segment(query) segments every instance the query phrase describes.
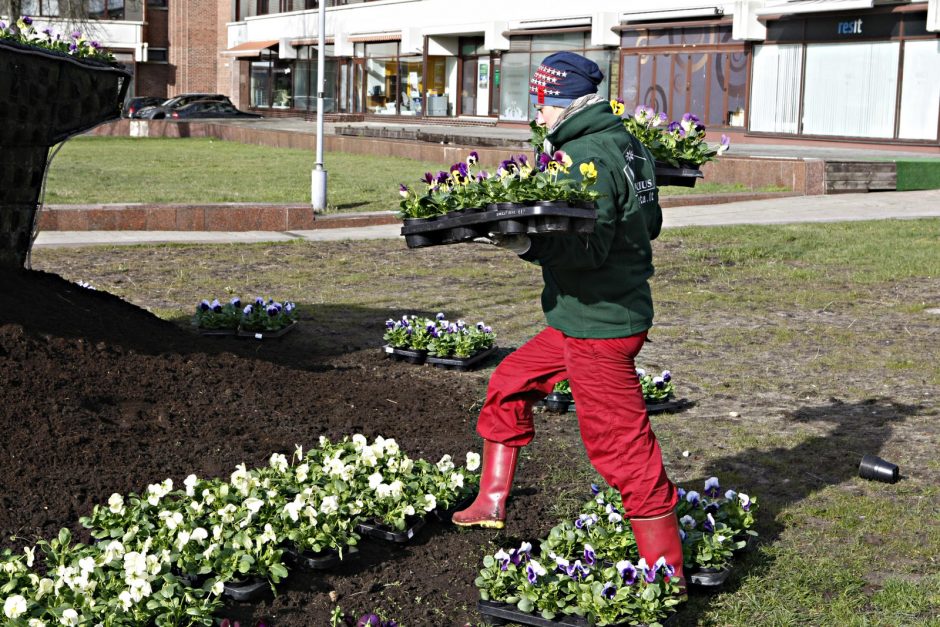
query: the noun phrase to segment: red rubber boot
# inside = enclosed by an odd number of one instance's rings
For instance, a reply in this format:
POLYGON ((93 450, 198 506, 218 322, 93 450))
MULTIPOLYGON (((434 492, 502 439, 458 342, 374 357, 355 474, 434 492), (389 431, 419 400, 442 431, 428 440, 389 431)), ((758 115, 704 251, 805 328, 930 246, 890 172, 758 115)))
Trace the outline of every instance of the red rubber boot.
POLYGON ((631 518, 630 522, 636 539, 640 556, 644 558, 651 568, 661 556, 675 569, 674 577, 679 579, 680 590, 683 600, 687 599, 686 582, 683 571, 683 555, 677 515, 674 511, 657 517, 651 518, 631 518))
POLYGON ((505 505, 511 486, 517 464, 519 447, 513 447, 484 439, 482 470, 479 493, 474 501, 468 508, 454 513, 452 517, 453 523, 460 526, 475 526, 499 529, 504 528, 505 512, 505 505))

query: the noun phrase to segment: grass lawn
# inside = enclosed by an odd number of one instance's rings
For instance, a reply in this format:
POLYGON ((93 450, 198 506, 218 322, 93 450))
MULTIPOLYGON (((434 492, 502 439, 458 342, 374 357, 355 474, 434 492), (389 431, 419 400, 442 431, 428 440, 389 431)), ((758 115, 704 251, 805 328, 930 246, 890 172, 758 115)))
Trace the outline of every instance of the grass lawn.
MULTIPOLYGON (((150 138, 79 137, 65 143, 50 165, 45 200, 47 204, 242 202, 309 204, 314 153, 309 151, 250 145, 205 138, 168 139, 150 138)), ((398 209, 398 184, 416 184, 425 171, 445 169, 451 165, 396 158, 382 158, 344 153, 329 153, 323 158, 328 174, 328 208, 332 211, 389 211, 398 209)), ((694 188, 663 187, 661 194, 715 193, 749 191, 742 185, 700 183, 694 188)))
MULTIPOLYGON (((699 227, 666 230, 655 244, 657 321, 638 363, 648 369, 671 369, 679 395, 692 403, 685 411, 652 417, 669 473, 680 485, 699 486, 710 476, 758 498, 760 543, 737 567, 727 588, 715 594, 694 594, 679 625, 792 625, 859 626, 940 625, 940 464, 936 452, 940 426, 940 316, 930 310, 940 308, 940 219, 770 226, 699 227), (899 464, 903 480, 893 485, 859 479, 858 462, 868 452, 899 464)), ((502 250, 472 244, 408 250, 400 240, 387 240, 249 245, 108 247, 34 250, 34 266, 109 291, 184 325, 198 299, 229 294, 266 294, 298 301, 303 325, 295 332, 378 354, 385 316, 438 311, 493 325, 502 347, 516 347, 541 328, 539 270, 502 250)), ((558 517, 570 515, 583 499, 585 484, 599 480, 583 455, 559 455, 558 450, 580 450, 577 429, 569 418, 540 414, 535 421, 541 434, 522 454, 558 460, 551 476, 519 478, 523 485, 556 491, 558 517)), ((274 154, 217 142, 197 142, 200 151, 261 156, 274 154)), ((477 382, 482 396, 489 369, 459 374, 477 382)), ((287 156, 266 168, 285 179, 287 156)), ((309 167, 298 157, 297 169, 309 167)))

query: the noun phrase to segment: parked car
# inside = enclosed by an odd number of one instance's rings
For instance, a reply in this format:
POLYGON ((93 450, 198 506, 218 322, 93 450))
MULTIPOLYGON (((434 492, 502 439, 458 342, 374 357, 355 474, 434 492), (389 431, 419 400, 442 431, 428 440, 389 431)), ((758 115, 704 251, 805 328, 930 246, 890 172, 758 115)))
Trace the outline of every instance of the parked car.
POLYGON ((122 112, 122 116, 126 118, 138 118, 141 110, 147 107, 152 107, 162 104, 166 99, 162 97, 150 96, 135 96, 127 100, 122 112))
POLYGON ((225 102, 231 104, 230 99, 226 96, 221 94, 201 93, 189 93, 187 94, 181 94, 167 100, 156 106, 146 108, 140 111, 139 116, 144 119, 163 119, 168 118, 173 111, 194 102, 207 100, 225 102))
POLYGON ((170 119, 221 118, 261 118, 261 115, 239 110, 229 102, 211 101, 197 101, 173 110, 170 114, 170 119))

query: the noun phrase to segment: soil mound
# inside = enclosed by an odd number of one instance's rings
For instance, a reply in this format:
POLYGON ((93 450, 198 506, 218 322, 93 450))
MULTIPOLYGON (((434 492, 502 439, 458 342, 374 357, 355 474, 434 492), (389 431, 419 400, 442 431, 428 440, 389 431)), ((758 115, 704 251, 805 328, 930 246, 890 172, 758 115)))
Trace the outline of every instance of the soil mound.
MULTIPOLYGON (((114 493, 141 492, 149 484, 170 476, 178 486, 186 475, 227 476, 238 463, 262 466, 273 452, 291 453, 296 443, 313 447, 322 434, 334 440, 355 432, 395 438, 409 455, 436 460, 446 452, 458 457, 480 446, 472 428, 476 417, 468 411, 480 389, 458 373, 383 361, 377 348, 324 358, 270 346, 262 357, 255 345, 201 337, 110 294, 87 289, 51 274, 26 271, 0 274, 0 428, 5 436, 0 441, 4 472, 0 473, 0 546, 22 546, 39 536, 50 538, 63 526, 87 539, 77 520, 114 493)), ((292 575, 279 597, 257 604, 232 604, 225 614, 250 625, 263 618, 267 625, 328 625, 330 609, 337 603, 351 614, 381 607, 406 625, 462 625, 471 620, 476 594, 473 582, 487 534, 430 523, 414 543, 402 548, 365 541, 359 558, 335 573, 315 576, 292 575), (335 604, 326 593, 332 589, 340 595, 335 604), (415 607, 415 597, 428 601, 415 607)), ((514 529, 534 538, 539 535, 538 507, 516 509, 516 514, 532 519, 514 521, 514 529)))

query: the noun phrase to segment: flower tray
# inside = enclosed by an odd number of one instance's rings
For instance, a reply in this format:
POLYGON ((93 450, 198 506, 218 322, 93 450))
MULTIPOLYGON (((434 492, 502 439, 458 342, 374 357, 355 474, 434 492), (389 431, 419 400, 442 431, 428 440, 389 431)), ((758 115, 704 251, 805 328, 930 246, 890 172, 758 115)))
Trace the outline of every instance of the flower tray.
POLYGON ((215 329, 197 328, 197 333, 202 336, 211 337, 234 337, 237 333, 237 329, 215 329))
POLYGON ((423 364, 427 358, 427 350, 421 350, 397 348, 385 344, 382 348, 387 357, 391 358, 397 361, 405 361, 414 364, 423 364))
POLYGON ((398 530, 383 524, 377 523, 359 523, 356 527, 356 531, 362 535, 381 540, 398 543, 405 543, 411 540, 414 536, 426 523, 426 519, 422 517, 408 518, 409 526, 404 530, 398 530))
MULTIPOLYGON (((486 625, 504 625, 510 623, 543 627, 591 627, 592 623, 582 616, 560 616, 550 620, 544 618, 538 614, 522 612, 514 605, 489 601, 479 600, 477 605, 486 625)), ((666 618, 660 621, 660 625, 671 625, 676 614, 672 613, 666 618)), ((610 627, 625 627, 631 623, 625 622, 611 625, 610 627)), ((645 624, 638 624, 633 627, 645 627, 645 624)))
POLYGON ((252 601, 264 596, 264 594, 271 589, 266 579, 250 577, 243 580, 235 580, 224 583, 223 591, 222 595, 236 601, 252 601))
POLYGON ((647 401, 646 405, 648 414, 653 414, 677 410, 685 407, 688 403, 686 399, 676 399, 671 397, 661 401, 647 401))
POLYGON ((463 371, 471 370, 496 351, 497 347, 494 345, 489 348, 478 352, 466 358, 452 357, 442 357, 428 356, 426 360, 428 363, 441 368, 463 371))
POLYGON ((703 174, 700 169, 685 167, 673 167, 662 164, 657 164, 655 168, 655 173, 657 186, 671 186, 694 187, 697 180, 703 178, 703 174))
POLYGON ((316 553, 309 550, 298 550, 294 545, 288 545, 284 547, 284 553, 288 562, 300 569, 307 571, 326 570, 331 568, 340 562, 339 554, 336 550, 328 549, 316 553))
POLYGON ((689 580, 692 585, 704 587, 713 588, 720 586, 727 580, 731 573, 731 567, 726 567, 721 569, 699 569, 689 574, 689 580))
POLYGON ((286 326, 276 330, 260 330, 256 331, 240 329, 237 332, 237 337, 246 338, 253 338, 258 340, 279 338, 291 331, 297 326, 297 322, 292 322, 286 326))
POLYGON ((430 218, 407 218, 401 230, 409 248, 413 248, 467 242, 490 233, 513 234, 587 233, 593 232, 596 215, 596 206, 593 202, 574 205, 565 202, 539 201, 531 204, 501 203, 490 205, 484 209, 465 209, 430 218))

